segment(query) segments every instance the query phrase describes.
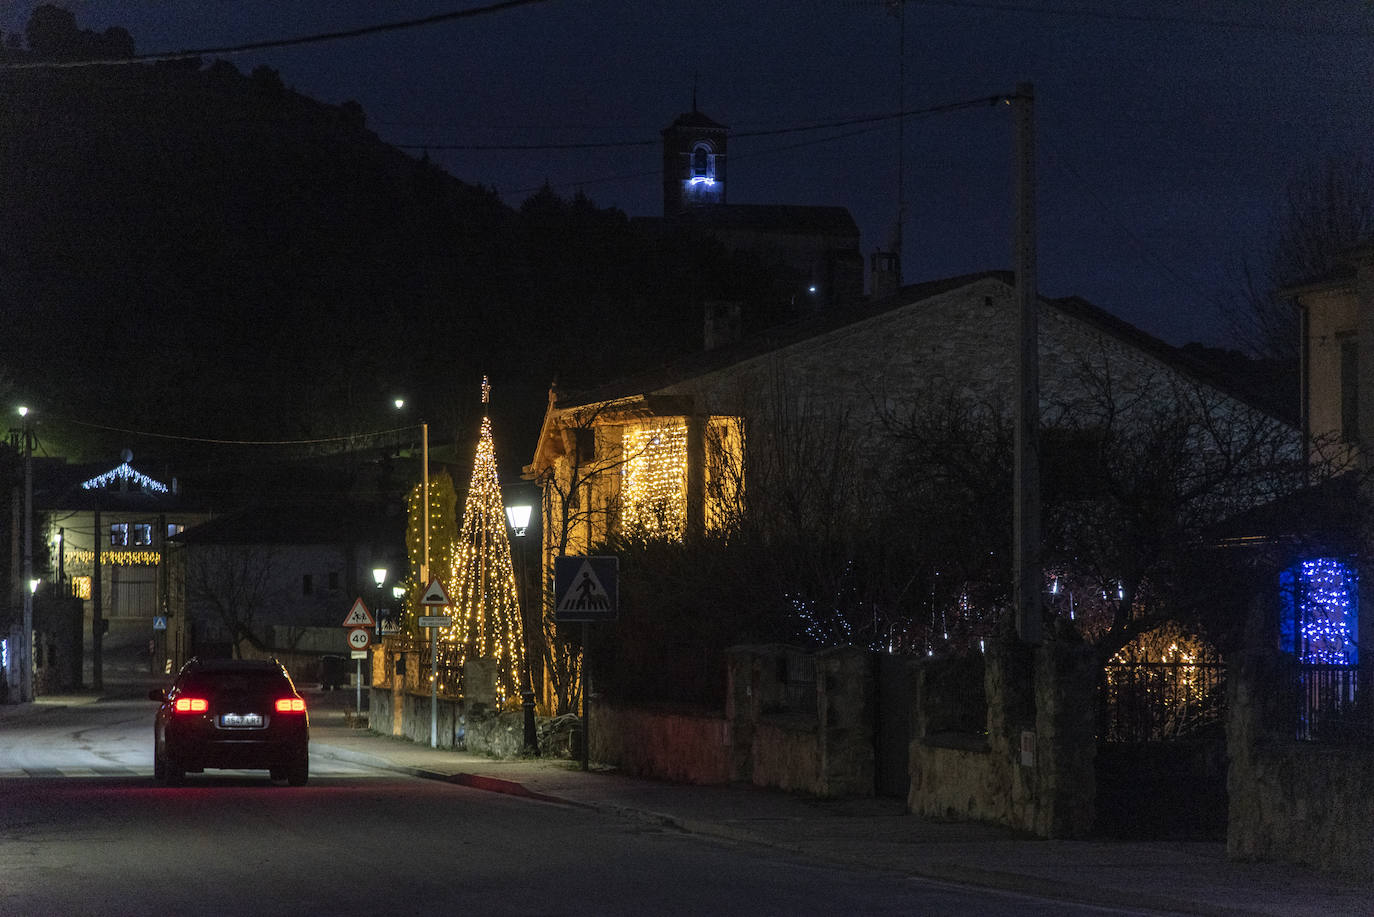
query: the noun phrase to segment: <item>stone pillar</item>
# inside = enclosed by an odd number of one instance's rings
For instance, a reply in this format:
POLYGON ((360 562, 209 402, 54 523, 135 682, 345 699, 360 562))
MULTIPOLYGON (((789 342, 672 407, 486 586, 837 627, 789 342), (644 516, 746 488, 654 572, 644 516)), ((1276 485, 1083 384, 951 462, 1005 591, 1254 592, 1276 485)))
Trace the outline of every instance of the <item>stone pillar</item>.
POLYGON ((817 653, 816 660, 819 726, 820 774, 823 793, 833 796, 853 795, 870 796, 875 794, 875 766, 876 683, 873 660, 869 651, 858 647, 842 647, 817 653))
POLYGON ((1091 833, 1095 817, 1095 712, 1099 669, 1093 649, 1082 644, 1049 641, 1036 651, 1036 705, 1035 780, 1037 800, 1034 832, 1046 838, 1078 838, 1091 833))

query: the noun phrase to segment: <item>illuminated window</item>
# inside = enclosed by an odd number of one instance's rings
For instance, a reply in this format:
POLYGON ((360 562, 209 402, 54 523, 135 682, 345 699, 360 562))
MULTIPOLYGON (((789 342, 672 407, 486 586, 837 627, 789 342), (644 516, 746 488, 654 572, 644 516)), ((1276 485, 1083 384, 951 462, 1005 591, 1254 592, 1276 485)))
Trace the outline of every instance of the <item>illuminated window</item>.
POLYGON ((125 523, 119 523, 110 525, 110 545, 114 547, 128 546, 129 530, 129 526, 125 523))
POLYGON ((151 524, 133 524, 133 545, 151 545, 152 541, 152 528, 151 524))
POLYGON ((71 578, 72 586, 75 596, 83 600, 89 600, 91 597, 92 581, 90 576, 76 576, 71 578))
POLYGON ((166 534, 168 538, 182 533, 185 529, 185 525, 180 523, 168 523, 166 527, 166 534))
POLYGON ((638 530, 647 534, 681 537, 686 523, 687 447, 687 426, 685 422, 663 421, 626 427, 623 445, 625 459, 621 489, 622 521, 627 530, 638 530))
POLYGON ((1357 664, 1358 577, 1355 568, 1333 557, 1304 560, 1280 574, 1281 596, 1280 647, 1303 663, 1352 666, 1357 664))

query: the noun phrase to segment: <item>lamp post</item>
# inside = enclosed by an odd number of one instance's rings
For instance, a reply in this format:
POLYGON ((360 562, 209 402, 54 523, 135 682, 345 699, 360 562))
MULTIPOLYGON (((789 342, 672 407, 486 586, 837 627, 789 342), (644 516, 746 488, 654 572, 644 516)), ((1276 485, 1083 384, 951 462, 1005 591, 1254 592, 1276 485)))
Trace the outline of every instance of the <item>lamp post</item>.
POLYGON ((29 407, 22 406, 17 409, 23 422, 24 470, 24 488, 23 579, 31 587, 23 592, 21 664, 20 698, 22 702, 34 701, 33 642, 33 598, 36 588, 32 566, 33 514, 32 446, 33 440, 29 407))
POLYGON ((524 687, 521 692, 524 718, 524 751, 538 756, 538 742, 534 711, 535 703, 531 672, 529 620, 525 612, 526 603, 524 599, 526 590, 523 551, 523 542, 533 507, 527 504, 506 506, 506 514, 514 537, 513 550, 516 555, 517 584, 516 595, 518 612, 524 637, 524 687))
MULTIPOLYGON (((356 695, 356 711, 361 715, 361 695, 362 675, 361 671, 362 659, 358 657, 357 662, 355 691, 356 695)), ((372 571, 373 579, 379 594, 388 574, 387 567, 374 567, 372 571)), ((381 620, 382 609, 379 601, 373 605, 377 615, 377 621, 381 620)))

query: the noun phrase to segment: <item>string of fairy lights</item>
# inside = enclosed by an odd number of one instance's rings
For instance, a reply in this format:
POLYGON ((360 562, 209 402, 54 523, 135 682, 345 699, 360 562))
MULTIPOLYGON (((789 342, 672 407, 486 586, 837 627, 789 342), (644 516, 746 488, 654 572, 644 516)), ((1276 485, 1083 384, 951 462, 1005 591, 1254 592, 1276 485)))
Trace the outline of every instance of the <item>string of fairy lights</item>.
POLYGON ((621 486, 621 500, 624 523, 629 528, 654 536, 681 537, 685 527, 687 512, 688 433, 686 421, 633 425, 626 429, 623 437, 624 463, 621 486))

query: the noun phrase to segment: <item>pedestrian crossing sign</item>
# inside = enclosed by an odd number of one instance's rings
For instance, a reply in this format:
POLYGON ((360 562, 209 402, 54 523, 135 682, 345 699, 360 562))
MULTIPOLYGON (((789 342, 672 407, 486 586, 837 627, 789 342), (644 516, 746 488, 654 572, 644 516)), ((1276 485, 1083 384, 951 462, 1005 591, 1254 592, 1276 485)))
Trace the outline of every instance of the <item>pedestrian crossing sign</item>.
POLYGON ((555 558, 555 620, 560 623, 575 622, 590 622, 614 620, 618 613, 618 558, 611 556, 602 557, 563 556, 555 558))

